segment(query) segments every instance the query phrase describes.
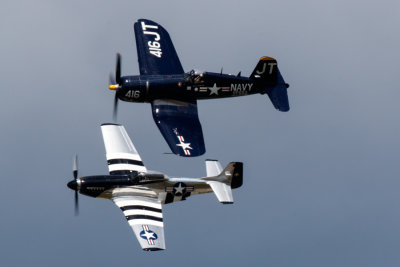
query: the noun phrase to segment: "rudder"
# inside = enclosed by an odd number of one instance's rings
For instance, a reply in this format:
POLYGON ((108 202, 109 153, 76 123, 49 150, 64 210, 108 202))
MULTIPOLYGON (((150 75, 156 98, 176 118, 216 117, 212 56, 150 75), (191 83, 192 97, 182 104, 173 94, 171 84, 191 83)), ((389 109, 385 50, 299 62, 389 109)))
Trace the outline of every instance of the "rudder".
POLYGON ((225 168, 219 175, 221 177, 225 177, 230 183, 232 189, 238 188, 242 186, 243 182, 243 163, 241 162, 230 162, 225 168))

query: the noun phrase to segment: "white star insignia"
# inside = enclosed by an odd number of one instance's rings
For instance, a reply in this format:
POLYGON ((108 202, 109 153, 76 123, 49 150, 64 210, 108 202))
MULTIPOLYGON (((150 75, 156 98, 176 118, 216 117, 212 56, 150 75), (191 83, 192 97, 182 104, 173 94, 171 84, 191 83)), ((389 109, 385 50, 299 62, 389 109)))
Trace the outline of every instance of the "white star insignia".
POLYGON ((213 94, 218 95, 218 91, 220 88, 221 87, 217 87, 216 84, 215 82, 213 87, 209 87, 208 89, 210 90, 210 96, 213 94))
POLYGON ((183 190, 186 188, 181 186, 183 185, 180 183, 179 182, 179 186, 174 188, 176 192, 175 191, 175 195, 177 193, 183 194, 183 190))
POLYGON ((148 240, 152 239, 150 238, 154 239, 155 238, 154 236, 154 232, 151 232, 151 233, 148 231, 144 230, 145 234, 144 232, 141 236, 143 236, 148 240))
POLYGON ((191 143, 185 143, 181 142, 180 144, 177 144, 177 146, 181 146, 183 150, 189 149, 193 149, 190 147, 191 143))
POLYGON ((191 143, 184 143, 184 139, 183 136, 178 136, 178 141, 179 139, 180 144, 175 144, 178 146, 182 147, 183 150, 192 149, 191 146, 190 148, 191 143))

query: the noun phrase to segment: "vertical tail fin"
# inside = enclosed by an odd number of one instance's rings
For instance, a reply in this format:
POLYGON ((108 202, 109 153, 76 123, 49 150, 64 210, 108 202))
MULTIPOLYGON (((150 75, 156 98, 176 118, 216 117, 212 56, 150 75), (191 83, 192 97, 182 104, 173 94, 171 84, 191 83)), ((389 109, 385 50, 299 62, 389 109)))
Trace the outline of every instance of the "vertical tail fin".
POLYGON ((266 84, 271 85, 275 85, 277 82, 277 71, 278 71, 276 58, 275 59, 271 57, 261 57, 256 67, 250 77, 250 79, 254 80, 255 81, 261 81, 266 84))
POLYGON ((268 95, 275 108, 280 111, 286 112, 290 109, 287 92, 287 88, 290 86, 284 80, 280 72, 278 67, 277 62, 274 58, 270 57, 262 57, 259 61, 256 67, 250 77, 250 79, 254 81, 254 83, 260 84, 265 87, 265 91, 268 95))
POLYGON ((207 177, 218 176, 222 171, 223 170, 221 165, 218 160, 207 159, 205 162, 206 166, 206 169, 207 177))

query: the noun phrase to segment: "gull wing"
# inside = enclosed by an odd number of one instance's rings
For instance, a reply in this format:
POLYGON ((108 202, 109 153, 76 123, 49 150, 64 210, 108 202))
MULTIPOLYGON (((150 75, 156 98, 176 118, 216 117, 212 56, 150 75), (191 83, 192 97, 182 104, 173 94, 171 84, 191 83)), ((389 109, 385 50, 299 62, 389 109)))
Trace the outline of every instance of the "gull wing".
POLYGON ((139 196, 119 196, 112 199, 115 204, 120 208, 129 224, 132 228, 137 239, 143 250, 152 251, 165 249, 164 228, 162 210, 162 206, 160 200, 154 198, 139 196))
POLYGON ((205 153, 205 147, 201 124, 199 120, 196 101, 191 102, 181 101, 170 99, 157 99, 152 102, 152 111, 154 120, 173 153, 186 157, 197 156, 201 155, 205 153))
POLYGON ((125 174, 136 171, 137 172, 146 172, 147 170, 142 161, 140 156, 136 150, 123 125, 108 123, 101 125, 102 133, 106 151, 106 156, 110 175, 111 174, 125 174))
POLYGON ((142 75, 162 75, 183 74, 184 72, 177 54, 171 39, 167 31, 160 25, 150 20, 140 19, 134 25, 137 50, 140 73, 142 75))

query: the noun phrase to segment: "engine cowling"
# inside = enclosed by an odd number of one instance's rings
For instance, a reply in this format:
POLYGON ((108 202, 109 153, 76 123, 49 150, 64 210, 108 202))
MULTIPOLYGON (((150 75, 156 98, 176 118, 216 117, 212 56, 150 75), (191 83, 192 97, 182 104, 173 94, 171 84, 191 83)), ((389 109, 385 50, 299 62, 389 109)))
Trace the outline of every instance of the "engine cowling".
POLYGON ((117 92, 118 98, 124 101, 133 102, 149 102, 154 99, 171 98, 178 98, 184 96, 185 91, 185 83, 183 75, 161 76, 145 76, 127 76, 121 78, 121 85, 117 92))
POLYGON ((118 98, 124 101, 133 102, 144 102, 148 99, 146 87, 146 82, 145 80, 141 80, 138 76, 134 76, 130 77, 122 77, 121 80, 122 80, 121 87, 118 89, 117 94, 118 98))

